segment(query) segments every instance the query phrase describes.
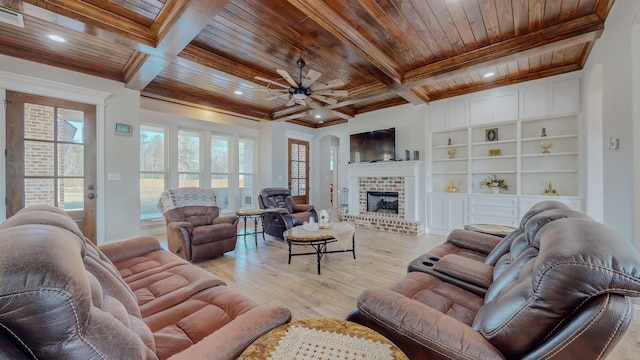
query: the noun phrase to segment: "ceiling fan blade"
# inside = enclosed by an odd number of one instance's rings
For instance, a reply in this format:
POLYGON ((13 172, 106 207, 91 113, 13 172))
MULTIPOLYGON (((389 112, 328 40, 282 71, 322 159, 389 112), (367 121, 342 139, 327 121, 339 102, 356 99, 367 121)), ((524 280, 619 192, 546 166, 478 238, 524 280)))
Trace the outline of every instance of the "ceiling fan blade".
POLYGON ((348 91, 346 90, 342 90, 324 89, 326 90, 322 90, 314 91, 314 94, 323 95, 327 95, 341 97, 347 97, 348 95, 348 91))
POLYGON ((287 89, 290 87, 279 83, 272 80, 271 80, 257 76, 256 75, 255 79, 268 83, 273 84, 287 89))
POLYGON ((297 100, 295 97, 291 96, 291 98, 289 100, 285 105, 286 106, 291 106, 295 104, 296 104, 297 100))
POLYGON ((308 97, 304 99, 304 102, 310 107, 315 108, 319 106, 318 104, 309 97, 308 97))
POLYGON ((287 71, 277 69, 276 71, 290 84, 295 87, 298 87, 298 85, 287 71))
POLYGON ((314 82, 322 75, 318 72, 313 70, 310 70, 303 79, 302 82, 302 87, 308 87, 314 82))
POLYGON ((338 79, 334 79, 336 80, 332 80, 327 83, 319 83, 312 86, 311 85, 311 89, 315 91, 318 90, 327 89, 332 88, 345 86, 345 84, 342 80, 338 79))
POLYGON ((280 95, 279 95, 271 97, 264 99, 264 100, 268 101, 272 101, 278 99, 289 100, 289 95, 287 94, 282 94, 280 95))
POLYGON ((324 96, 320 95, 314 93, 314 94, 310 96, 313 97, 313 98, 331 105, 333 105, 337 103, 337 100, 336 100, 332 98, 328 98, 324 96))

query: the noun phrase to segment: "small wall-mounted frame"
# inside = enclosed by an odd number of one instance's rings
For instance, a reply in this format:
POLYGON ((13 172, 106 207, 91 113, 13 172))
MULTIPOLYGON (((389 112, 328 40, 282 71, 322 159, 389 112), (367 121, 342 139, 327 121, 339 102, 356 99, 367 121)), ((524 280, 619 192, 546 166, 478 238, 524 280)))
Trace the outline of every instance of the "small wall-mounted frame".
POLYGON ((131 136, 132 134, 132 125, 121 123, 116 123, 115 126, 115 135, 131 136))
POLYGON ((491 128, 485 130, 486 140, 487 142, 496 141, 498 140, 498 128, 491 128))

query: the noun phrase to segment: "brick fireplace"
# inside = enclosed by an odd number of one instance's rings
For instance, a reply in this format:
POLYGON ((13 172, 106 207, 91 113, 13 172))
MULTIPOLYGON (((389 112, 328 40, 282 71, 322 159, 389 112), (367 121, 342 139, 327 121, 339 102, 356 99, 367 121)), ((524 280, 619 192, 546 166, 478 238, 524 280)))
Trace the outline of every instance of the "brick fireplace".
POLYGON ((349 188, 349 202, 348 213, 343 216, 345 220, 353 223, 358 227, 381 231, 417 235, 424 234, 424 222, 419 219, 420 209, 419 210, 420 197, 424 196, 418 187, 420 176, 421 161, 406 161, 401 162, 357 163, 347 165, 347 173, 349 188), (387 208, 394 208, 393 202, 397 201, 397 211, 374 211, 367 207, 367 193, 392 194, 397 194, 397 200, 388 195, 380 197, 377 201, 387 208))

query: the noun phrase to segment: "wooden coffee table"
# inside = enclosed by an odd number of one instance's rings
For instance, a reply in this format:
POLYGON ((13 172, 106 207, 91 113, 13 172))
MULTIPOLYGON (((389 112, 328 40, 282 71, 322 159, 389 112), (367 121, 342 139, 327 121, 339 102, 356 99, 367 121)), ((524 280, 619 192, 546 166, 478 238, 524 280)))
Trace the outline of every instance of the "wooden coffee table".
POLYGON ((291 259, 293 256, 312 255, 317 255, 317 274, 320 275, 321 271, 321 260, 324 254, 342 252, 352 252, 354 260, 356 258, 355 253, 355 228, 349 223, 344 222, 340 223, 331 223, 329 229, 319 229, 316 231, 307 231, 301 225, 287 230, 283 234, 284 239, 288 246, 288 264, 291 264, 291 259), (342 250, 327 250, 327 244, 340 241, 344 243, 346 239, 351 239, 351 248, 342 250), (301 246, 310 246, 314 248, 315 252, 297 253, 292 253, 292 245, 301 246))
POLYGON ((373 330, 358 324, 344 320, 324 318, 297 321, 281 326, 260 337, 243 352, 238 359, 243 360, 271 359, 290 358, 316 360, 368 359, 391 360, 404 360, 408 359, 404 353, 389 340, 373 330))

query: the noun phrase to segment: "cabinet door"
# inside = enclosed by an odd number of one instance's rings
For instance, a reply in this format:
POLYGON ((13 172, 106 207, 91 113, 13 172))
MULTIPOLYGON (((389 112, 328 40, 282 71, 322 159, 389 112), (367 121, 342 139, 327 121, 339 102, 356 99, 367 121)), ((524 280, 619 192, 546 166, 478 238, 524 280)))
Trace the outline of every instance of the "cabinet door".
POLYGON ((450 102, 447 107, 447 119, 448 127, 451 129, 466 127, 469 125, 469 103, 467 99, 464 99, 456 101, 450 102))
POLYGON ((521 119, 537 118, 546 116, 548 113, 547 86, 542 84, 541 86, 529 87, 521 90, 520 97, 520 115, 521 119))
POLYGON ((514 90, 509 92, 496 93, 493 98, 493 122, 501 122, 514 121, 518 119, 518 91, 514 90))
POLYGON ((448 225, 449 231, 456 229, 462 229, 467 222, 467 203, 466 198, 462 197, 453 197, 448 199, 448 225))
POLYGON ((437 103, 429 105, 429 115, 431 127, 432 132, 438 131, 442 131, 447 129, 446 108, 445 104, 441 103, 437 103))
POLYGON ((470 123, 473 127, 473 125, 489 124, 489 123, 493 122, 493 110, 492 99, 490 95, 486 94, 487 95, 471 98, 470 101, 470 123))
POLYGON ((550 115, 554 115, 575 114, 580 112, 580 92, 579 79, 571 79, 573 80, 561 81, 549 85, 549 111, 550 115))
POLYGON ((430 195, 428 199, 428 227, 431 232, 442 233, 446 232, 447 227, 445 219, 446 219, 445 198, 444 196, 434 195, 430 195))

